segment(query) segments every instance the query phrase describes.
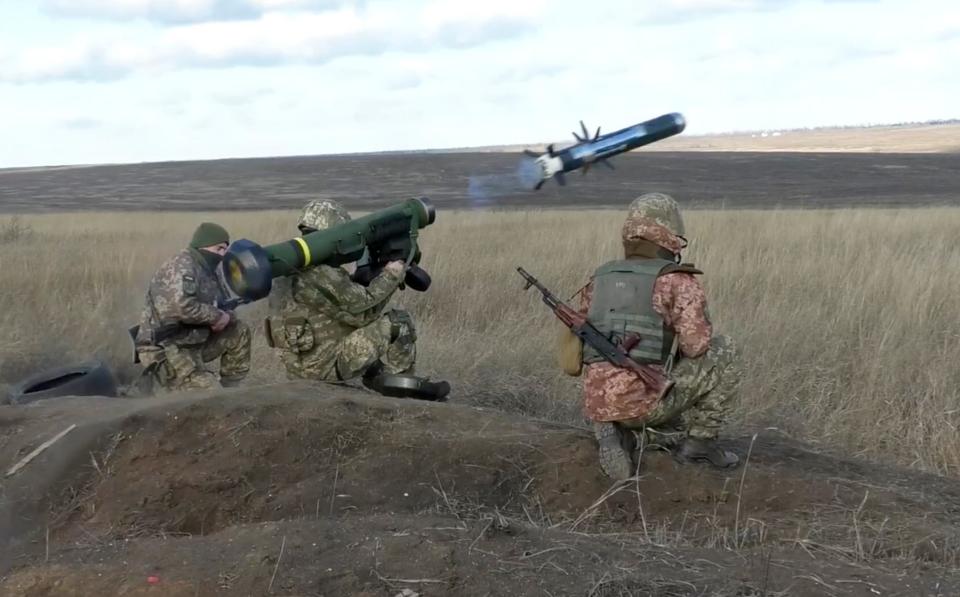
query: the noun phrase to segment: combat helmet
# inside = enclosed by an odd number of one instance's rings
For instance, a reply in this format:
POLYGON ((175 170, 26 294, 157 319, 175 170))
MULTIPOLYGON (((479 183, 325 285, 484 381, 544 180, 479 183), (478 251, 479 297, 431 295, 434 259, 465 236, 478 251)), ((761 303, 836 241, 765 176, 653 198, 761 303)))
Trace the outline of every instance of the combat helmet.
POLYGON ((628 217, 639 217, 651 219, 675 235, 681 237, 685 237, 685 230, 683 220, 677 202, 669 195, 657 192, 641 194, 630 205, 628 217))
POLYGON ((310 201, 302 210, 298 223, 298 228, 303 232, 308 232, 327 229, 351 221, 350 215, 342 204, 334 200, 324 199, 310 201))
POLYGON ((654 192, 641 195, 630 204, 627 217, 622 230, 622 237, 624 242, 642 239, 656 244, 676 254, 686 247, 685 228, 678 204, 671 196, 663 193, 654 192))

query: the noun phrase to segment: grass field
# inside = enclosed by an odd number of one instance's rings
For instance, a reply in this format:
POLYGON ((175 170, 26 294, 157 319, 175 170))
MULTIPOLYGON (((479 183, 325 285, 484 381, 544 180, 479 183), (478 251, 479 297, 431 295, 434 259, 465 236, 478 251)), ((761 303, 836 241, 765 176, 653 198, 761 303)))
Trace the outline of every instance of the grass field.
MULTIPOLYGON (((776 426, 826 447, 955 476, 960 475, 959 339, 960 335, 960 248, 955 241, 958 209, 907 210, 751 211, 696 211, 686 216, 691 247, 685 258, 703 268, 716 327, 737 339, 745 355, 747 375, 735 425, 776 426)), ((533 291, 524 292, 515 268, 520 264, 565 298, 579 288, 595 265, 618 254, 619 211, 462 213, 442 210, 435 225, 423 231, 424 264, 435 280, 427 294, 404 292, 398 301, 411 309, 419 326, 421 371, 449 378, 455 387, 454 399, 562 421, 580 421, 577 380, 563 377, 554 363, 553 344, 559 328, 533 291)), ((0 379, 8 383, 43 367, 98 355, 128 375, 130 346, 124 330, 136 320, 146 283, 160 262, 186 243, 196 223, 209 218, 228 226, 236 236, 277 242, 296 230, 293 212, 165 213, 40 214, 0 220, 0 319, 4 332, 0 353, 0 379)), ((281 380, 279 366, 257 333, 253 383, 281 380)), ((263 304, 240 309, 256 326, 263 304)))

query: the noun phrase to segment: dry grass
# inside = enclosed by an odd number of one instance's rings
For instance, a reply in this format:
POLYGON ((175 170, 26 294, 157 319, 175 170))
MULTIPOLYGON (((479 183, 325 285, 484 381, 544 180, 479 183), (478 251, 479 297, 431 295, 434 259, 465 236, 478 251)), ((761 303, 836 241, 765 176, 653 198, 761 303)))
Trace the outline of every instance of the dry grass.
MULTIPOLYGON (((889 211, 862 210, 811 212, 691 212, 687 218, 691 247, 687 258, 705 269, 712 315, 719 330, 735 337, 744 351, 748 371, 736 423, 775 425, 825 445, 951 475, 960 475, 960 440, 957 433, 960 348, 960 246, 956 242, 957 209, 889 211)), ((420 370, 452 379, 456 399, 564 421, 579 421, 577 380, 563 377, 554 363, 553 347, 558 325, 533 291, 524 292, 515 268, 520 264, 565 298, 581 285, 595 265, 618 254, 619 213, 598 211, 470 213, 441 211, 436 225, 424 231, 425 264, 435 284, 424 296, 407 291, 398 300, 411 309, 420 327, 420 370)), ((281 240, 295 230, 292 213, 41 215, 0 222, 0 268, 4 289, 0 297, 0 315, 5 341, 0 348, 0 378, 9 382, 38 368, 99 355, 122 371, 129 371, 130 346, 124 329, 136 320, 147 281, 157 264, 185 243, 197 222, 211 218, 228 226, 236 235, 269 242, 281 240)), ((255 381, 266 382, 282 379, 278 364, 258 333, 255 343, 255 381)), ((265 307, 258 303, 240 311, 255 323, 265 307)))

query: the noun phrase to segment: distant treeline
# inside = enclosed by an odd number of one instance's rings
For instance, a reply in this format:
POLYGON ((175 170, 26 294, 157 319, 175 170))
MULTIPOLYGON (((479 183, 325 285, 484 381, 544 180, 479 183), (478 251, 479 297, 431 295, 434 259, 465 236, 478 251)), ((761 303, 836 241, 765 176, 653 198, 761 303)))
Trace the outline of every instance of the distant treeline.
MULTIPOLYGON (((827 125, 811 127, 755 129, 689 135, 693 137, 719 137, 749 135, 768 132, 790 133, 829 130, 871 129, 878 128, 902 128, 920 126, 930 126, 960 124, 960 118, 953 119, 940 119, 891 123, 840 125, 827 125)), ((559 147, 565 147, 574 141, 561 139, 549 142, 531 142, 526 144, 516 143, 500 145, 446 147, 435 148, 358 152, 354 155, 370 155, 460 153, 482 152, 519 151, 524 147, 532 149, 543 148, 552 143, 559 147)))
POLYGON ((900 128, 922 126, 928 126, 960 124, 960 119, 955 118, 953 119, 936 119, 921 121, 910 121, 891 123, 861 124, 843 125, 828 125, 809 127, 785 128, 773 128, 758 130, 754 129, 750 130, 742 130, 720 133, 707 134, 706 136, 720 136, 754 134, 760 132, 776 131, 777 132, 801 132, 829 130, 871 129, 878 128, 900 128))
POLYGON ((807 129, 796 129, 799 130, 843 129, 870 128, 880 128, 903 127, 933 125, 956 124, 960 124, 960 119, 937 119, 922 121, 914 121, 880 124, 852 125, 843 125, 815 127, 807 129))
MULTIPOLYGON (((892 123, 859 124, 843 125, 826 125, 809 127, 738 130, 718 133, 708 133, 700 135, 690 135, 694 137, 717 137, 751 135, 766 132, 792 133, 831 130, 842 130, 888 128, 903 128, 921 126, 951 125, 960 124, 960 117, 951 119, 934 119, 922 121, 908 121, 892 123)), ((511 144, 488 146, 468 146, 397 151, 386 151, 377 153, 453 153, 512 149, 518 151, 520 147, 538 148, 547 146, 546 142, 532 142, 528 144, 511 144)), ((573 142, 565 139, 552 142, 559 146, 569 145, 573 142)))

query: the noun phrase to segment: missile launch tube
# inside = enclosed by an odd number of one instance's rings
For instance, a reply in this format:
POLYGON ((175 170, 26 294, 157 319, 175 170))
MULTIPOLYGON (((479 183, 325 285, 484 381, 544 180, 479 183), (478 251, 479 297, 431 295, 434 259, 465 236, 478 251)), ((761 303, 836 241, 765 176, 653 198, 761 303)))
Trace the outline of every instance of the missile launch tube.
POLYGON ((247 239, 241 239, 232 244, 223 259, 223 269, 227 283, 238 296, 255 301, 268 295, 274 278, 288 275, 316 264, 340 265, 358 261, 368 246, 402 235, 409 235, 413 240, 412 246, 415 252, 418 231, 434 222, 436 217, 435 208, 427 198, 414 198, 388 208, 354 219, 330 229, 316 231, 279 243, 263 247, 247 239))

